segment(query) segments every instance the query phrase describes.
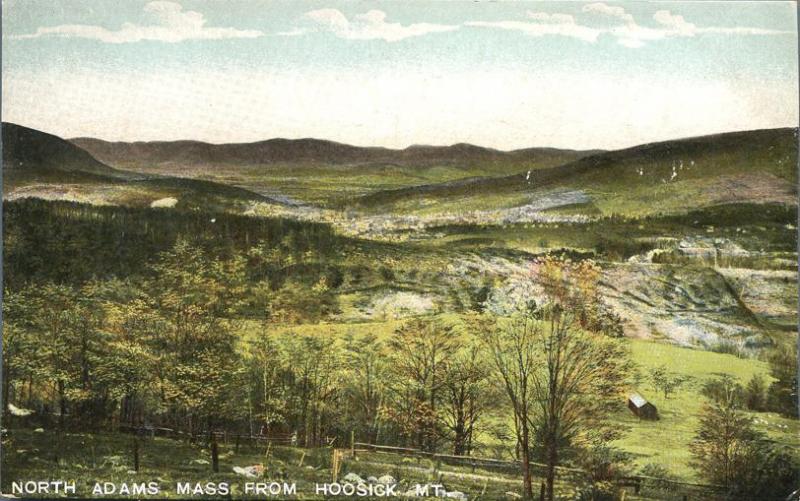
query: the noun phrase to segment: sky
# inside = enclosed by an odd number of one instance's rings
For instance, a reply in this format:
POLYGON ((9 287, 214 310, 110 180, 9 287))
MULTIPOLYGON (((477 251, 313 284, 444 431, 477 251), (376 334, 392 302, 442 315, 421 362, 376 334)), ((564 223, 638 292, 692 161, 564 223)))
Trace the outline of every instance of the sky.
POLYGON ((580 149, 616 149, 654 141, 721 132, 798 125, 797 5, 793 2, 654 2, 370 1, 240 0, 2 0, 2 119, 65 137, 88 136, 117 141, 193 139, 217 143, 254 141, 277 137, 316 137, 365 146, 405 147, 414 144, 449 144, 465 142, 503 149, 543 146, 580 149))

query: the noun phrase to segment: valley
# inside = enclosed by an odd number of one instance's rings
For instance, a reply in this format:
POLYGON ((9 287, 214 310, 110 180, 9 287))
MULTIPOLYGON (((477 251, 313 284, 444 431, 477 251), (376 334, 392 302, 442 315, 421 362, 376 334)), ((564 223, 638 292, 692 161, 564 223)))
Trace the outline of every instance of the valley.
MULTIPOLYGON (((322 436, 428 448, 428 438, 415 436, 389 405, 402 409, 413 399, 390 383, 400 375, 397 339, 405 329, 435 329, 451 337, 450 356, 467 357, 470 346, 479 346, 480 317, 511 318, 522 309, 546 304, 549 293, 535 277, 541 263, 555 262, 567 270, 590 263, 597 275, 591 287, 598 331, 627 354, 626 390, 642 393, 658 406, 661 421, 645 421, 632 416, 621 393, 610 424, 626 430, 609 442, 631 474, 650 476, 655 471, 671 482, 699 482, 690 450, 711 387, 721 378, 742 390, 759 383, 765 400, 783 387, 781 357, 792 352, 797 322, 797 129, 773 129, 676 140, 617 151, 581 151, 535 148, 506 152, 462 144, 446 147, 414 146, 401 150, 359 147, 308 139, 222 145, 185 141, 166 143, 114 143, 88 138, 67 140, 12 124, 3 124, 6 330, 18 334, 4 354, 16 378, 5 390, 17 407, 34 413, 14 420, 51 431, 71 425, 58 422, 60 404, 71 408, 69 419, 105 432, 116 423, 146 420, 172 426, 217 427, 251 433, 256 425, 299 435, 309 451, 310 470, 300 469, 295 448, 277 448, 266 467, 287 469, 305 482, 332 474, 322 436), (46 377, 50 362, 30 352, 49 334, 58 339, 56 323, 38 319, 25 305, 59 304, 75 314, 97 311, 96 325, 63 323, 96 345, 99 395, 81 386, 81 354, 69 355, 70 391, 53 390, 46 377), (672 396, 662 391, 651 375, 662 367, 680 380, 672 396), (164 356, 183 360, 180 374, 165 377, 164 356), (160 407, 156 385, 178 406, 168 411, 160 407), (205 359, 205 343, 219 343, 222 356, 205 359), (146 370, 125 362, 132 353, 146 361, 146 370), (375 395, 347 384, 378 383, 375 395), (314 393, 295 384, 313 379, 314 393), (92 338, 95 327, 114 341, 92 338), (129 376, 142 383, 134 388, 122 382, 129 376), (346 403, 349 414, 340 417, 335 410, 346 403), (374 354, 375 366, 360 356, 374 354)), ((470 431, 470 454, 507 460, 514 459, 513 420, 507 408, 487 406, 470 431)), ((746 410, 764 437, 797 448, 800 423, 778 400, 746 410)), ((107 464, 95 456, 92 471, 119 479, 132 469, 119 436, 84 435, 74 428, 58 440, 103 442, 107 464)), ((179 465, 163 465, 154 452, 145 470, 172 482, 176 470, 198 477, 209 446, 180 442, 179 465)), ((14 437, 12 472, 25 474, 45 468, 39 436, 26 431, 14 437)), ((262 452, 225 445, 225 469, 262 460, 262 452)), ((435 424, 438 451, 453 450, 456 432, 446 413, 435 424)), ((54 463, 61 471, 80 478, 89 460, 85 457, 54 463)), ((569 456, 569 467, 584 468, 581 456, 569 456)), ((477 489, 470 482, 452 481, 460 490, 477 489)), ((156 439, 148 451, 166 447, 165 439, 156 439)), ((558 487, 566 492, 577 484, 567 480, 558 487)))

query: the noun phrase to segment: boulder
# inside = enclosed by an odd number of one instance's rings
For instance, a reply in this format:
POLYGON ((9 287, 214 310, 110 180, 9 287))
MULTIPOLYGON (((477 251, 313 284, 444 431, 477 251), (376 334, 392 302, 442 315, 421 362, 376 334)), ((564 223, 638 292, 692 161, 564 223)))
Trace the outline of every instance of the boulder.
POLYGON ((352 472, 349 473, 343 477, 343 481, 346 482, 354 484, 359 484, 364 483, 364 480, 358 475, 352 472))
POLYGON ((396 479, 392 476, 387 474, 382 476, 377 479, 377 483, 385 485, 392 485, 396 484, 396 479))

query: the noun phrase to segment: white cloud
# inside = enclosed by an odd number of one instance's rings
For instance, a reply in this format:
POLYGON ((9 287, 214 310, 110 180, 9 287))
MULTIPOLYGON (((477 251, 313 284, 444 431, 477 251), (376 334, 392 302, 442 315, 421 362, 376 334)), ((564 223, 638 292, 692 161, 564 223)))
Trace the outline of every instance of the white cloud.
POLYGON ((557 35, 575 38, 588 42, 595 42, 602 31, 594 28, 577 24, 573 16, 566 14, 552 14, 528 11, 526 16, 532 21, 506 21, 486 22, 476 21, 464 23, 467 26, 497 28, 501 29, 519 31, 523 32, 530 36, 539 37, 547 35, 557 35))
POLYGON ((45 37, 84 38, 113 44, 130 43, 142 41, 157 41, 175 43, 187 40, 214 40, 234 38, 256 38, 264 35, 260 30, 241 30, 223 27, 205 27, 206 21, 201 13, 193 11, 184 11, 179 3, 158 0, 147 3, 144 7, 144 12, 151 23, 144 25, 125 23, 117 30, 110 30, 101 26, 74 24, 38 28, 35 33, 15 36, 16 39, 27 39, 45 37))
POLYGON ((598 2, 584 5, 580 11, 588 16, 596 23, 578 22, 572 15, 561 13, 528 12, 527 17, 530 21, 513 20, 488 22, 480 21, 466 22, 465 26, 485 27, 520 31, 532 36, 556 35, 570 37, 589 42, 596 42, 600 35, 607 34, 613 37, 620 45, 630 48, 641 48, 649 42, 675 37, 693 37, 704 34, 745 35, 766 35, 789 34, 793 32, 747 27, 700 27, 685 20, 683 16, 674 14, 667 10, 659 10, 653 16, 656 26, 651 27, 638 24, 635 18, 622 7, 598 2), (604 21, 602 26, 596 25, 598 16, 604 21))
POLYGON ((379 10, 371 10, 365 13, 356 15, 350 21, 340 10, 329 8, 307 12, 304 16, 322 28, 329 31, 338 37, 346 39, 363 40, 380 39, 389 42, 395 42, 406 38, 424 35, 431 33, 452 31, 460 28, 455 25, 446 25, 426 23, 416 23, 405 26, 399 23, 391 23, 386 21, 386 13, 379 10))
POLYGON ((593 3, 585 5, 582 9, 582 12, 599 14, 604 16, 618 19, 626 23, 636 23, 632 15, 626 12, 624 8, 616 6, 612 6, 602 3, 593 3))
POLYGON ((672 12, 665 10, 659 10, 654 14, 653 19, 660 25, 672 32, 684 36, 693 36, 697 31, 697 26, 686 21, 683 16, 670 14, 672 12))

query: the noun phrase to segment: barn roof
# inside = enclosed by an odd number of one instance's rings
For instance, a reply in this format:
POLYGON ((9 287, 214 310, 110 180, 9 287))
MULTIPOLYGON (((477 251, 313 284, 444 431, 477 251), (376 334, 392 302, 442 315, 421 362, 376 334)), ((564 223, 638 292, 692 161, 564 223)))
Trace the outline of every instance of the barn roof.
POLYGON ((633 403, 637 408, 641 408, 642 407, 648 403, 646 399, 644 397, 637 393, 631 393, 628 398, 629 398, 629 401, 633 403))

